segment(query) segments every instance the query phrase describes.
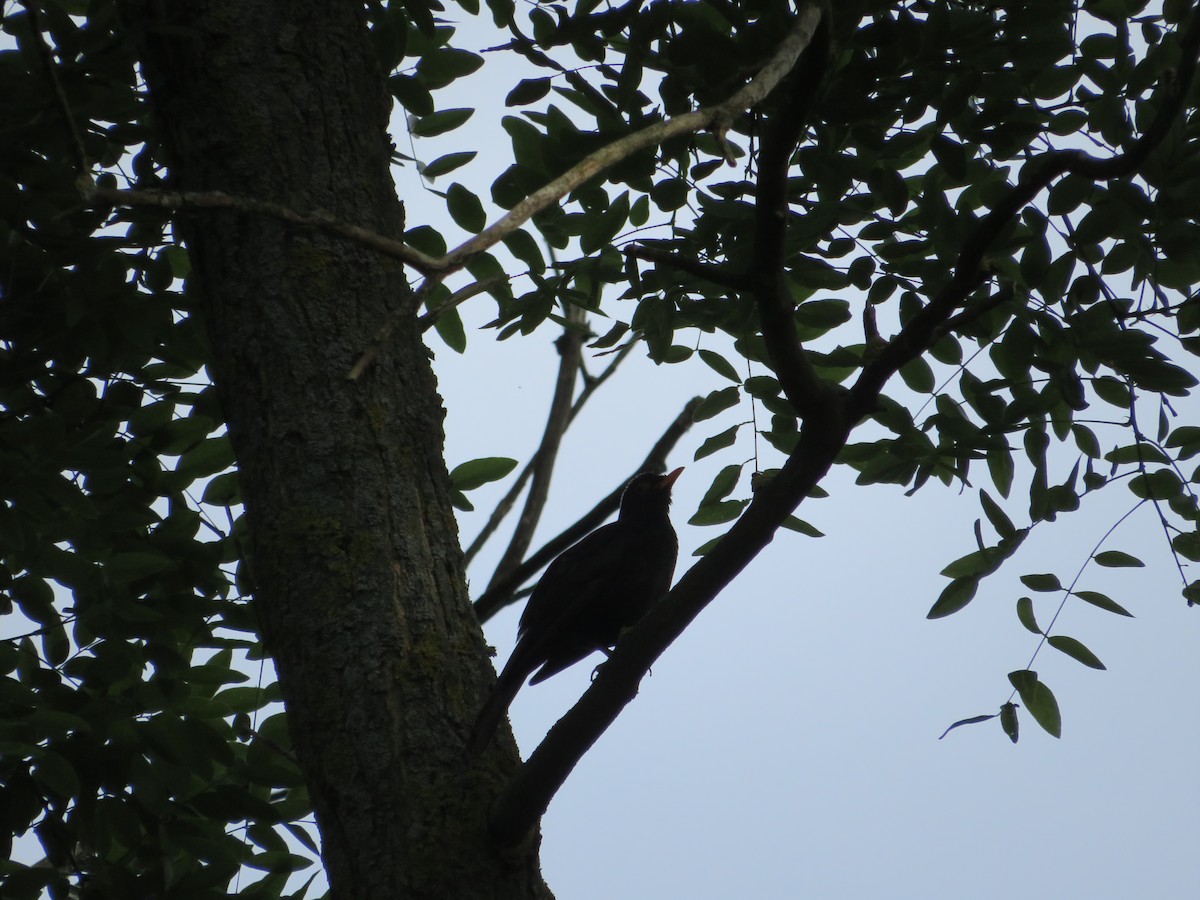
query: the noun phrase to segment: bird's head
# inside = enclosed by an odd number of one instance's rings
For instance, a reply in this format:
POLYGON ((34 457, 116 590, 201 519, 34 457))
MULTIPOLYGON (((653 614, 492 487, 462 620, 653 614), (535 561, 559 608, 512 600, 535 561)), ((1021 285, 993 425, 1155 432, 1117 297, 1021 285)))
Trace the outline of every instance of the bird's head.
POLYGON ((666 518, 671 499, 671 491, 674 483, 683 471, 681 467, 665 475, 648 472, 637 475, 628 483, 621 497, 619 518, 623 520, 649 518, 666 518))

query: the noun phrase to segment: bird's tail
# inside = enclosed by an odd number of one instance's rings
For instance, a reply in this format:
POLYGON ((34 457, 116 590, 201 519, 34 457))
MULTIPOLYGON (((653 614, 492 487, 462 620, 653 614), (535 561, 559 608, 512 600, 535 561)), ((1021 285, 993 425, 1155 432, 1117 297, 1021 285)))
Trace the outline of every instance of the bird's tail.
POLYGON ((468 758, 475 757, 486 748, 516 695, 522 686, 529 672, 529 667, 522 664, 522 655, 518 646, 498 677, 497 683, 478 714, 466 745, 465 754, 468 758))

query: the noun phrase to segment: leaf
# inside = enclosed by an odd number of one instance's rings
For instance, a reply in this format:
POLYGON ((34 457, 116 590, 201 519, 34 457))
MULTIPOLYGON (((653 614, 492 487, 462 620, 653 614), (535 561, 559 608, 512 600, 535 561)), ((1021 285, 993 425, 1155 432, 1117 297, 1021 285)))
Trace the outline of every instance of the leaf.
POLYGON ((517 461, 509 458, 495 457, 486 457, 472 460, 456 466, 450 474, 451 482, 455 489, 463 492, 474 490, 485 484, 504 478, 516 467, 517 461))
POLYGON ((969 604, 976 594, 978 586, 978 578, 957 578, 946 587, 927 614, 927 618, 932 619, 944 617, 959 611, 969 604))
POLYGON ((1078 640, 1067 636, 1059 635, 1054 635, 1047 638, 1049 645, 1087 666, 1095 669, 1104 670, 1107 669, 1097 656, 1078 640))
POLYGON ((477 152, 473 151, 450 153, 437 159, 420 169, 422 175, 431 180, 455 170, 468 163, 477 156, 477 152))
POLYGON ((793 515, 788 515, 782 524, 782 527, 805 535, 811 537, 817 538, 824 537, 824 533, 807 522, 793 515))
POLYGON ((460 354, 466 351, 467 340, 464 325, 457 309, 451 308, 440 313, 434 321, 434 329, 438 335, 451 349, 460 354))
POLYGON ((1004 538, 1011 537, 1016 534, 1017 530, 1011 520, 997 503, 990 496, 986 491, 980 490, 980 496, 981 504, 986 516, 998 534, 1004 538))
POLYGON ((733 386, 714 391, 705 397, 693 412, 693 421, 702 421, 713 417, 724 411, 737 405, 740 401, 740 388, 733 386))
POLYGON ((1036 672, 1029 670, 1018 670, 1009 674, 1010 681, 1021 697, 1023 704, 1034 718, 1048 733, 1057 738, 1061 738, 1061 716, 1057 702, 1051 690, 1038 679, 1036 672))
POLYGON ((1083 590, 1073 592, 1073 595, 1101 609, 1120 615, 1128 617, 1132 617, 1134 615, 1105 595, 1094 591, 1083 590))
POLYGON ((740 477, 742 465, 727 465, 719 471, 699 504, 702 507, 724 499, 732 491, 740 477))
POLYGON ((486 214, 478 197, 459 183, 455 181, 447 191, 446 197, 448 210, 455 223, 465 230, 471 232, 480 232, 486 225, 486 214))
POLYGON ((552 80, 548 77, 522 79, 508 94, 505 100, 505 106, 520 106, 535 102, 543 98, 550 92, 552 80))
POLYGON ((240 486, 237 472, 228 472, 212 478, 205 487, 201 500, 206 504, 217 506, 231 506, 240 502, 240 486))
POLYGON ((1005 733, 1015 745, 1018 741, 1019 733, 1019 729, 1016 704, 1010 702, 1002 705, 1000 713, 1000 718, 1001 726, 1005 733))
POLYGON ((997 714, 986 714, 984 715, 979 715, 959 720, 950 725, 940 736, 939 740, 944 739, 949 732, 961 726, 973 724, 978 724, 995 718, 997 714))
POLYGON ((156 552, 147 552, 133 551, 115 554, 105 564, 104 568, 109 575, 123 581, 132 581, 178 567, 176 562, 164 554, 156 552))
POLYGON ((746 500, 729 500, 707 505, 702 505, 692 517, 688 520, 688 524, 696 526, 708 526, 726 523, 737 518, 748 503, 746 500))
POLYGON ((451 109, 436 111, 417 120, 411 127, 411 131, 414 137, 431 137, 446 133, 459 127, 467 121, 474 114, 474 109, 466 108, 451 109))
POLYGON ((1093 558, 1098 565, 1106 567, 1144 567, 1145 564, 1140 559, 1122 551, 1111 550, 1098 553, 1093 558))
POLYGON ((737 431, 740 425, 735 425, 724 431, 705 440, 695 453, 694 459, 698 460, 727 447, 732 446, 736 441, 737 431))
POLYGON ((701 348, 698 352, 701 359, 703 361, 716 372, 732 381, 740 383, 741 379, 737 371, 732 364, 719 354, 713 351, 701 348))
POLYGON ((1017 603, 1017 612, 1018 618, 1021 623, 1026 629, 1035 634, 1041 635, 1043 633, 1037 623, 1034 615, 1032 599, 1028 597, 1020 597, 1017 603))
POLYGON ((1062 589, 1062 586, 1057 576, 1053 574, 1031 574, 1029 575, 1023 575, 1019 578, 1023 584, 1032 591, 1041 592, 1054 592, 1062 589))
POLYGON ((71 763, 61 755, 53 751, 45 750, 38 753, 32 772, 34 780, 53 793, 64 799, 77 798, 81 789, 79 777, 71 763))

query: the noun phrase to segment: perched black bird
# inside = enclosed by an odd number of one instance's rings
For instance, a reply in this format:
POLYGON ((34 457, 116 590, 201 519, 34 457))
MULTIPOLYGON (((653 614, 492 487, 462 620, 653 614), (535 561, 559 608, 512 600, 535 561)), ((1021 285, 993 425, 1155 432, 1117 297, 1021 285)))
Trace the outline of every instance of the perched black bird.
POLYGON ((617 521, 600 527, 564 552, 549 565, 531 595, 519 623, 517 644, 500 674, 496 686, 479 713, 467 747, 468 756, 480 752, 486 745, 527 677, 535 685, 598 650, 609 652, 623 630, 635 624, 669 589, 677 558, 678 541, 668 515, 672 485, 684 469, 680 468, 668 474, 641 473, 632 479, 623 492, 617 521))

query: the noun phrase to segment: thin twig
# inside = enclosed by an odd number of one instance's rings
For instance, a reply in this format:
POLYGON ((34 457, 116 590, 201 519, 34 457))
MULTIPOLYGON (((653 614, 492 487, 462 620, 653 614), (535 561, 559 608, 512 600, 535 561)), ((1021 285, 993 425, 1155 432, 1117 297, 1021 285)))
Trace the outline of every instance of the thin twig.
POLYGON ((439 318, 445 313, 455 308, 467 300, 479 294, 508 281, 508 276, 498 275, 471 284, 457 291, 443 303, 428 311, 418 319, 418 329, 423 332, 434 326, 439 318))
POLYGON ((570 413, 582 363, 582 345, 586 335, 577 327, 587 321, 582 307, 570 305, 566 309, 567 321, 556 343, 560 356, 559 372, 548 418, 541 442, 534 456, 529 493, 509 543, 498 563, 489 586, 495 584, 519 565, 529 547, 546 502, 550 483, 562 438, 570 421, 570 413))
MULTIPOLYGON (((528 462, 504 496, 499 502, 478 534, 464 553, 464 564, 468 566, 511 510, 532 474, 537 457, 533 457, 528 462)), ((589 378, 584 371, 585 383, 571 409, 568 421, 568 427, 572 423, 588 400, 613 373, 623 360, 627 358, 634 345, 630 343, 620 348, 614 357, 599 376, 589 378)))
POLYGON ((362 227, 343 222, 321 211, 303 213, 276 203, 234 196, 220 191, 125 190, 101 187, 88 180, 80 186, 85 199, 99 205, 133 207, 152 207, 181 211, 189 209, 223 209, 275 219, 348 239, 384 255, 402 261, 427 276, 447 274, 445 260, 431 257, 405 244, 362 227))
POLYGON ((705 262, 642 243, 624 247, 624 253, 628 256, 679 270, 703 279, 717 285, 740 291, 749 289, 752 285, 751 279, 725 265, 705 262))

